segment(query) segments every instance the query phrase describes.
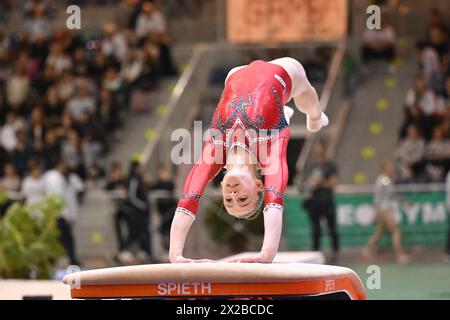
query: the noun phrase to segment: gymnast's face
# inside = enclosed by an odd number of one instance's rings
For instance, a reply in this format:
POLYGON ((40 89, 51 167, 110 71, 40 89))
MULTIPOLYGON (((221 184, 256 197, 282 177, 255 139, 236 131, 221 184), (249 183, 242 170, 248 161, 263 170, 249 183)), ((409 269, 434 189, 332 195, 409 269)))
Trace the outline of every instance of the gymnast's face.
POLYGON ((231 215, 239 218, 245 216, 256 209, 258 204, 259 194, 264 188, 262 180, 256 178, 256 174, 246 166, 229 169, 225 175, 223 180, 221 183, 224 205, 228 213, 231 215))

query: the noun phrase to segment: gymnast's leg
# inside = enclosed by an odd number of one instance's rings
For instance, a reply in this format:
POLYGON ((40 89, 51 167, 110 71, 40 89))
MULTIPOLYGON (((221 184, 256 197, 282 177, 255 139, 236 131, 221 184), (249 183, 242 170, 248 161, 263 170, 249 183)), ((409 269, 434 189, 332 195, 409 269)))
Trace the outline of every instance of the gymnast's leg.
POLYGON ((292 91, 291 95, 293 98, 296 106, 298 110, 307 115, 307 129, 311 132, 317 132, 323 127, 328 125, 329 121, 327 116, 322 112, 319 100, 316 91, 307 78, 305 71, 301 63, 294 59, 289 57, 285 57, 270 61, 270 63, 277 64, 284 68, 291 78, 292 84, 292 91))

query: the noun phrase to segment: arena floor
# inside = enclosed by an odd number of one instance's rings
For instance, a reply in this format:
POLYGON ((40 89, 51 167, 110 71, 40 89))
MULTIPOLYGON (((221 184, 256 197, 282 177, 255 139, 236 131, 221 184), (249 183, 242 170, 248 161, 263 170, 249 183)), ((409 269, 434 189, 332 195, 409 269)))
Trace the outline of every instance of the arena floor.
POLYGON ((401 265, 392 263, 380 264, 381 278, 381 289, 367 289, 366 280, 370 276, 367 272, 368 264, 345 265, 354 270, 360 277, 366 289, 367 299, 385 299, 389 300, 408 299, 421 300, 450 299, 450 263, 440 262, 415 262, 407 265, 401 265))

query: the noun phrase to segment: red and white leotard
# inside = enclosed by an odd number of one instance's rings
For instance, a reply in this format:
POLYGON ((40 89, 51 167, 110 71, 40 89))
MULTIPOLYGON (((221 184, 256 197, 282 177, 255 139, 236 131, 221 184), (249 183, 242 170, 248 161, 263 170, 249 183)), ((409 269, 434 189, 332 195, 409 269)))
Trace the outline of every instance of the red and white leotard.
POLYGON ((186 213, 194 218, 207 183, 213 179, 223 167, 226 162, 226 156, 229 150, 236 145, 247 148, 257 158, 265 177, 264 209, 272 206, 282 209, 284 194, 288 179, 288 171, 286 159, 287 147, 290 135, 287 121, 284 116, 283 106, 291 99, 292 84, 290 76, 283 67, 263 61, 257 60, 231 74, 226 81, 222 95, 214 114, 211 127, 213 133, 204 144, 202 154, 191 170, 185 183, 182 196, 178 203, 177 210, 186 213), (260 152, 262 142, 265 145, 267 152, 260 152), (220 159, 212 162, 211 159, 220 159))

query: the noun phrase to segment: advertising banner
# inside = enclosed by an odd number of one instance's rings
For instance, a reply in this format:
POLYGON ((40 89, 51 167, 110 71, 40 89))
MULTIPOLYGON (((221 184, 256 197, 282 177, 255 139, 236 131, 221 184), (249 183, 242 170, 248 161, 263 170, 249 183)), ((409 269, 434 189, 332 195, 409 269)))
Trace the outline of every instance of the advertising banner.
POLYGON ((227 0, 227 28, 228 40, 232 42, 243 43, 274 42, 322 41, 339 40, 345 36, 347 29, 347 0, 227 0))
MULTIPOLYGON (((440 191, 432 192, 402 193, 402 196, 412 202, 411 207, 400 203, 396 205, 393 214, 398 224, 401 228, 404 245, 439 245, 444 246, 448 229, 449 219, 445 201, 445 193, 440 191)), ((336 205, 336 218, 342 247, 349 246, 364 246, 374 230, 375 212, 373 206, 373 194, 338 194, 335 199, 336 205)), ((303 198, 291 196, 285 200, 285 218, 284 235, 290 249, 309 249, 311 244, 311 232, 308 214, 302 206, 303 198)), ((325 222, 322 226, 322 242, 326 248, 329 244, 325 222)), ((386 245, 390 241, 389 237, 386 233, 381 243, 386 245)))

